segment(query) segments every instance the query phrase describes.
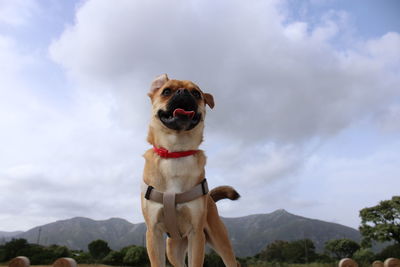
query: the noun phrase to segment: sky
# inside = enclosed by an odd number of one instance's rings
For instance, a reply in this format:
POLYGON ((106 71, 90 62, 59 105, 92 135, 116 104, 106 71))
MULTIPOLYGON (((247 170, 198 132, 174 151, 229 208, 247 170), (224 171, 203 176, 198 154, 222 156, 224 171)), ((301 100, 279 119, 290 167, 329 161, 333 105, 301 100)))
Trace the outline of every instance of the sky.
POLYGON ((302 216, 338 223, 356 228, 360 225, 359 210, 399 194, 400 180, 400 4, 397 0, 335 1, 331 0, 275 1, 203 0, 171 1, 89 0, 85 1, 29 0, 0 1, 0 231, 24 230, 58 220, 81 216, 99 220, 118 217, 137 223, 143 221, 140 209, 140 186, 144 161, 142 154, 151 146, 145 142, 151 109, 147 94, 152 80, 160 74, 167 73, 170 78, 192 80, 215 98, 215 109, 207 111, 204 141, 201 147, 207 154, 206 175, 211 188, 220 185, 232 185, 241 195, 240 200, 218 202, 220 216, 231 217, 268 213, 280 208, 302 216))

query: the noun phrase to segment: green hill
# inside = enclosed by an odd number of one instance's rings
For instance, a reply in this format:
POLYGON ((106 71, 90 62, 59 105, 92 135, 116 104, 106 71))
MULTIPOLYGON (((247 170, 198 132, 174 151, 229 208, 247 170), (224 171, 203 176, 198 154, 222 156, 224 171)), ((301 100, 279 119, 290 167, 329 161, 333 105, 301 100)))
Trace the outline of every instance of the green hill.
MULTIPOLYGON (((321 251, 326 241, 331 239, 344 238, 348 238, 358 242, 360 239, 360 235, 358 231, 352 228, 338 224, 307 218, 295 215, 283 210, 278 210, 268 214, 260 214, 234 218, 223 218, 230 234, 230 237, 237 255, 242 257, 255 255, 267 245, 275 240, 285 240, 289 241, 299 239, 307 238, 312 239, 316 247, 317 251, 321 251)), ((98 239, 102 239, 108 242, 109 246, 113 249, 119 249, 125 246, 133 244, 138 245, 144 245, 145 227, 144 223, 133 224, 123 219, 115 218, 99 221, 81 217, 77 217, 71 219, 58 221, 33 228, 25 232, 13 236, 17 238, 24 238, 33 243, 37 243, 40 228, 40 244, 45 245, 57 244, 67 246, 72 249, 87 250, 87 245, 92 241, 98 239)))

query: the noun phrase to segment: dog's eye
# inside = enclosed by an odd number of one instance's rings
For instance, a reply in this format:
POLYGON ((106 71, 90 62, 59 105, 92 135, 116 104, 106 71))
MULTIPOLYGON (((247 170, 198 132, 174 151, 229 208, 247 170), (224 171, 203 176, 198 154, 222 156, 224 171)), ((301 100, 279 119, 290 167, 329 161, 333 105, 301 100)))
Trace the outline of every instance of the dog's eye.
POLYGON ((162 95, 165 96, 169 96, 171 93, 172 92, 170 88, 166 88, 162 91, 162 95))
POLYGON ((192 90, 191 92, 194 97, 198 99, 202 98, 201 97, 201 95, 199 91, 197 90, 192 90))

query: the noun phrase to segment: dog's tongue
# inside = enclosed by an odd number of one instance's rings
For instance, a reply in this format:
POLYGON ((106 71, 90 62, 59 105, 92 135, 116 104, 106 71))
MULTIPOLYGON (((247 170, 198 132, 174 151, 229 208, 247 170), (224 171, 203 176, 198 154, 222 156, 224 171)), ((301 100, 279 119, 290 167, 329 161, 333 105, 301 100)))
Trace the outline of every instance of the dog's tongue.
POLYGON ((194 117, 195 113, 194 111, 187 111, 183 109, 179 108, 178 108, 174 110, 173 115, 175 117, 179 115, 181 115, 185 116, 190 117, 191 120, 194 117))

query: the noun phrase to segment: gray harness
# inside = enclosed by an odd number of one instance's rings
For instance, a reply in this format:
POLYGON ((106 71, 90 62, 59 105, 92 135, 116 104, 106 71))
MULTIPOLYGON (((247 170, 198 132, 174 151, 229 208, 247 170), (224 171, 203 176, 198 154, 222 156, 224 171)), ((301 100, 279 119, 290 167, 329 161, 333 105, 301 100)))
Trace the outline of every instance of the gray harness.
POLYGON ((205 195, 209 192, 207 181, 206 179, 203 179, 201 183, 197 185, 188 191, 181 193, 164 192, 160 192, 154 189, 154 187, 143 182, 142 189, 145 199, 157 202, 163 205, 164 220, 164 224, 166 228, 168 237, 176 239, 181 239, 182 235, 180 233, 178 228, 177 221, 176 204, 188 202, 198 198, 205 195))

